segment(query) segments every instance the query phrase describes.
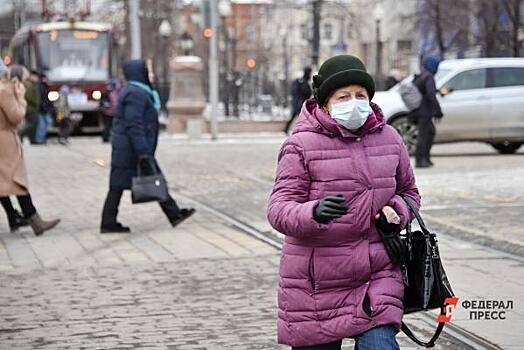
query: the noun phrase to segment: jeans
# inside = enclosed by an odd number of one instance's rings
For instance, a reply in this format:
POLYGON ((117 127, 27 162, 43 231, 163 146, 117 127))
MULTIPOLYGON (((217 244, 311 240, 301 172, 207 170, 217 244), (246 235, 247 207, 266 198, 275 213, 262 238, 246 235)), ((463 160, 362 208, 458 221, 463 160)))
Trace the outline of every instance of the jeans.
POLYGON ((400 350, 399 346, 395 338, 396 334, 396 331, 393 326, 387 325, 373 328, 365 332, 360 334, 355 337, 355 350, 372 350, 376 349, 387 350, 400 350))
MULTIPOLYGON (((396 331, 393 326, 387 325, 373 328, 354 337, 355 341, 355 350, 400 350, 399 346, 395 339, 396 331)), ((292 350, 340 350, 342 345, 342 339, 331 343, 319 345, 302 347, 293 347, 292 350)))
POLYGON ((49 128, 52 124, 52 119, 49 114, 39 113, 37 122, 37 126, 35 136, 35 142, 38 144, 44 144, 46 141, 48 130, 49 128))

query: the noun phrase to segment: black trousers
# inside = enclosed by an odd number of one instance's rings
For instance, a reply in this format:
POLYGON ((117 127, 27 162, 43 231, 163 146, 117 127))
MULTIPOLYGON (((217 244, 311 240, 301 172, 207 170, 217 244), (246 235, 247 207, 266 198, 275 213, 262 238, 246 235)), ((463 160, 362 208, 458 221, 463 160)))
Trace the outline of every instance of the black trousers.
MULTIPOLYGON (((118 189, 110 189, 107 195, 104 205, 102 215, 102 226, 107 226, 114 225, 117 221, 118 209, 121 199, 124 190, 118 189)), ((170 222, 180 217, 180 209, 177 204, 175 200, 169 195, 168 201, 162 202, 158 202, 161 208, 170 222)))
MULTIPOLYGON (((29 194, 21 196, 17 196, 18 201, 22 211, 24 218, 28 219, 34 215, 37 211, 32 202, 31 196, 29 194)), ((6 213, 8 219, 14 218, 15 210, 9 197, 0 197, 0 202, 6 213)))
POLYGON ((104 128, 102 134, 102 138, 104 142, 109 142, 110 140, 112 126, 113 118, 112 116, 106 115, 104 113, 103 118, 103 124, 104 128))
POLYGON ((417 120, 417 128, 418 132, 415 156, 417 162, 430 161, 430 152, 432 147, 436 132, 434 124, 432 118, 427 116, 420 116, 417 120))

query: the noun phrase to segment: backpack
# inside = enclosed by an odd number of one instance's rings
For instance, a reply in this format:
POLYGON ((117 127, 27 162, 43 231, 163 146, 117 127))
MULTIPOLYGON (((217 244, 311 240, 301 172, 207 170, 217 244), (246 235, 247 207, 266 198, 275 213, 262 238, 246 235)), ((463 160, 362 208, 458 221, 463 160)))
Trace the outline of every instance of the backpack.
POLYGON ((402 81, 399 86, 399 93, 404 103, 409 110, 412 111, 420 107, 422 102, 423 96, 420 90, 416 84, 415 81, 417 78, 416 74, 413 79, 407 80, 402 81))

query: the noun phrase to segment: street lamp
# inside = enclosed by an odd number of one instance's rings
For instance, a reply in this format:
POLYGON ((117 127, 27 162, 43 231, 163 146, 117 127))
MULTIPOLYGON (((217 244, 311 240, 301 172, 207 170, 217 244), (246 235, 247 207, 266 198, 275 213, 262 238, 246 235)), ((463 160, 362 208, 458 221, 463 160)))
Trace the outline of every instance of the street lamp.
POLYGON ((221 22, 221 29, 223 37, 223 45, 219 45, 222 51, 223 67, 221 74, 222 85, 224 88, 222 95, 223 98, 224 110, 226 116, 230 116, 230 110, 229 106, 230 98, 230 90, 232 79, 232 72, 230 71, 229 46, 229 42, 230 38, 228 25, 227 21, 227 17, 231 14, 231 5, 229 0, 220 0, 218 4, 218 11, 220 16, 221 22))
POLYGON ((192 38, 187 32, 183 32, 180 37, 180 46, 183 51, 185 56, 189 56, 191 51, 192 50, 194 46, 194 42, 192 38))
POLYGON ((231 12, 231 5, 229 1, 230 0, 221 0, 218 5, 218 9, 221 17, 228 17, 231 12))
POLYGON ((163 19, 158 29, 159 33, 162 38, 162 52, 163 56, 162 61, 163 68, 162 91, 161 90, 164 102, 167 96, 168 84, 169 79, 168 78, 169 73, 168 70, 168 40, 172 33, 172 28, 169 22, 165 19, 163 19))
POLYGON ((168 37, 170 36, 172 32, 172 28, 169 22, 165 19, 163 19, 159 27, 159 31, 160 35, 164 37, 168 37))
POLYGON ((380 88, 382 86, 381 81, 382 69, 381 65, 382 61, 382 50, 381 33, 380 29, 381 21, 384 16, 384 11, 383 6, 380 1, 375 7, 373 11, 373 16, 375 20, 376 32, 376 72, 377 82, 380 88))

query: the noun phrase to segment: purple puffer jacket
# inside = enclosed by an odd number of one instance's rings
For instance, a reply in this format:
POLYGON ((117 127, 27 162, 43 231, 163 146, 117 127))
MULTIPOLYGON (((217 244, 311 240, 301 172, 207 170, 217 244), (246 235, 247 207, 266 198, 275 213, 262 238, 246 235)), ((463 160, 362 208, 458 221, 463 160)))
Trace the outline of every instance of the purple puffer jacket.
POLYGON ((283 145, 280 152, 275 183, 268 207, 268 220, 275 229, 286 235, 281 257, 278 296, 278 343, 294 346, 309 346, 327 343, 356 335, 376 326, 390 324, 399 330, 403 312, 403 285, 399 267, 392 265, 373 223, 375 215, 386 205, 392 206, 400 217, 404 228, 410 215, 407 207, 399 195, 407 196, 419 205, 420 198, 406 148, 396 130, 385 124, 382 112, 378 106, 371 103, 374 112, 357 135, 341 127, 312 100, 308 100, 304 105, 293 133, 283 145), (314 208, 321 198, 342 193, 349 208, 348 214, 325 225, 317 223, 313 217, 314 208), (362 305, 367 292, 372 310, 371 318, 365 313, 362 305))

